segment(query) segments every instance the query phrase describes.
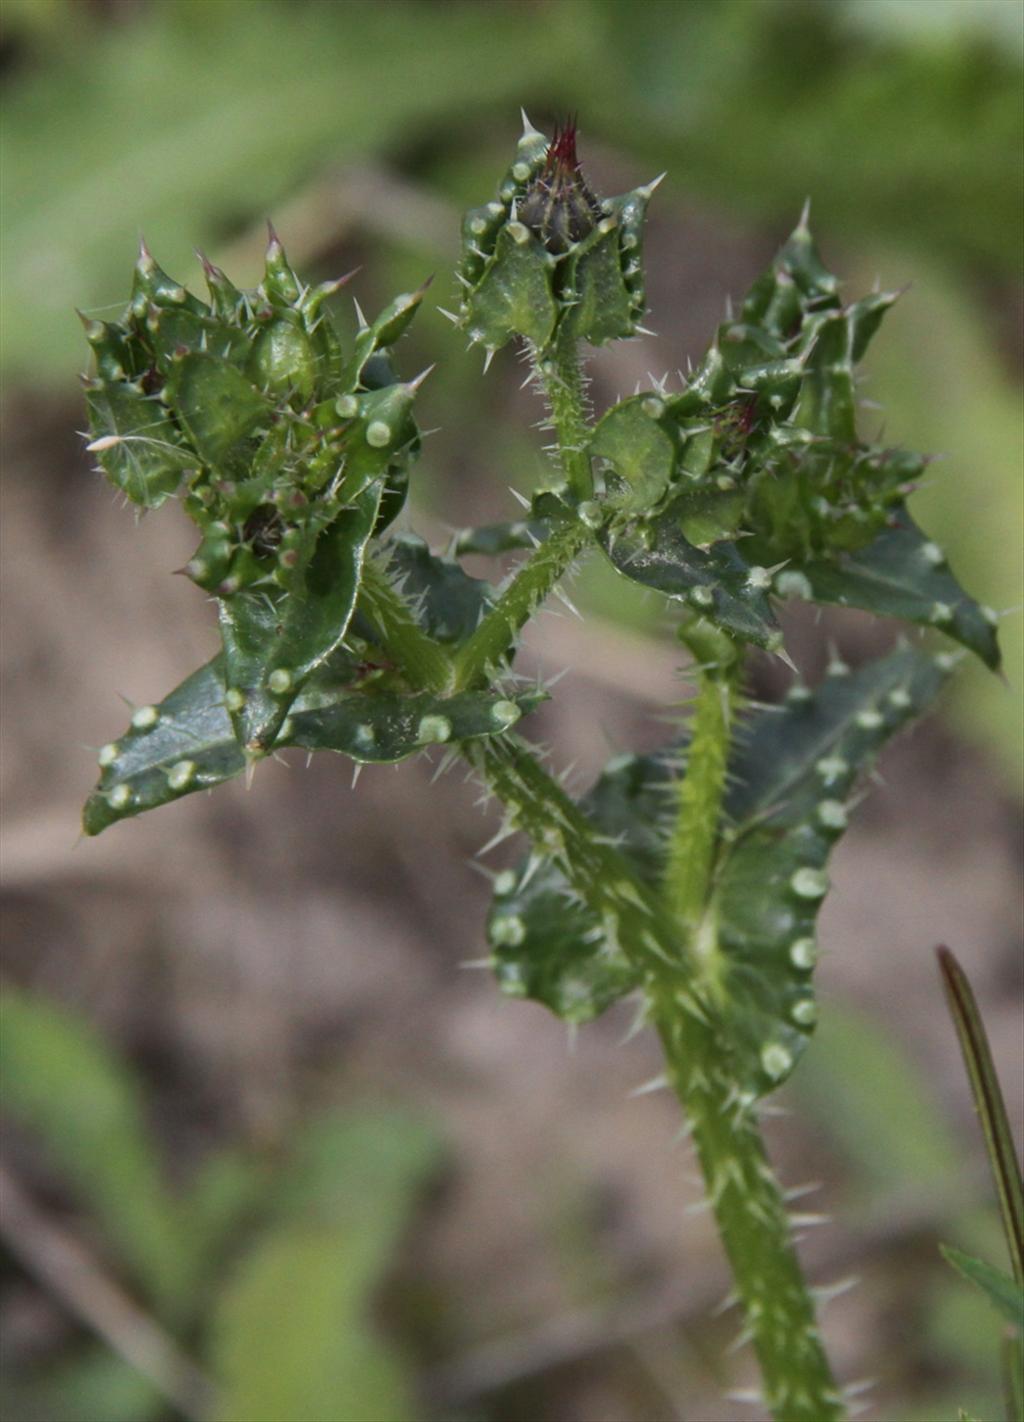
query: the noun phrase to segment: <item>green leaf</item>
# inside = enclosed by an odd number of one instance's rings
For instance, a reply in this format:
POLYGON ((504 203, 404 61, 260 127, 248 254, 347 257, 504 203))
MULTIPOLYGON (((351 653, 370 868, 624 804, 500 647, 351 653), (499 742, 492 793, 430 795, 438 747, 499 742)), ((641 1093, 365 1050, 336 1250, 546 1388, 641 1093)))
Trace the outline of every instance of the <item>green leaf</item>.
POLYGON ((140 1286, 159 1304, 179 1310, 189 1302, 193 1265, 186 1224, 163 1189, 155 1147, 144 1122, 143 1104, 136 1079, 89 1026, 44 999, 8 988, 0 997, 0 1073, 4 1081, 4 1107, 41 1142, 50 1161, 100 1223, 107 1240, 140 1286))
POLYGON ((665 409, 663 402, 652 395, 632 397, 613 406, 596 425, 590 440, 590 450, 593 455, 608 462, 625 487, 624 493, 611 486, 608 501, 623 513, 650 514, 663 498, 673 479, 676 455, 675 443, 670 430, 660 421, 665 409))
POLYGON ((96 454, 103 469, 113 484, 122 490, 131 501, 145 508, 157 508, 176 492, 184 471, 194 465, 194 457, 181 445, 179 433, 164 407, 156 397, 146 395, 135 386, 121 381, 106 380, 87 387, 86 400, 92 437, 90 451, 96 454))
POLYGON ((391 571, 397 574, 403 595, 415 604, 423 630, 440 642, 463 642, 474 632, 495 592, 486 581, 469 576, 457 563, 433 554, 424 540, 414 533, 395 536, 387 545, 391 571))
POLYGON ((800 567, 815 600, 861 608, 880 616, 896 617, 941 631, 978 655, 992 670, 999 670, 1000 656, 994 618, 963 591, 945 563, 943 550, 928 540, 904 512, 895 527, 887 530, 864 548, 829 561, 814 562, 800 567))
POLYGON ((373 1275, 386 1265, 390 1247, 385 1226, 398 1230, 422 1182, 438 1165, 442 1142, 430 1122, 396 1107, 372 1111, 358 1111, 314 1117, 299 1129, 273 1188, 275 1206, 283 1216, 321 1219, 331 1217, 357 1218, 367 1212, 375 1221, 377 1255, 370 1250, 363 1256, 370 1262, 362 1285, 371 1283, 373 1275))
POLYGON ((1003 1096, 984 1025, 968 977, 949 948, 939 947, 937 954, 948 1006, 955 1025, 983 1133, 996 1190, 1013 1273, 1018 1283, 1024 1285, 1024 1185, 1003 1096))
MULTIPOLYGON (((246 762, 227 711, 224 656, 219 655, 195 672, 158 705, 139 709, 124 736, 101 750, 101 780, 85 805, 82 827, 92 836, 121 819, 129 818, 201 789, 208 789, 243 772, 246 762)), ((362 763, 399 761, 428 746, 480 736, 502 734, 544 699, 542 692, 530 692, 511 699, 499 693, 465 693, 449 698, 350 690, 359 670, 355 657, 338 648, 309 678, 279 730, 274 748, 299 747, 345 753, 362 763)))
POLYGON ((262 423, 270 423, 272 409, 251 383, 231 364, 215 356, 195 351, 173 361, 165 390, 166 401, 173 406, 202 460, 214 466, 219 465, 249 435, 262 423))
POLYGON ((540 519, 506 522, 459 530, 454 541, 454 552, 460 556, 474 554, 493 556, 509 551, 531 548, 548 537, 549 525, 540 519))
POLYGON ((796 1074, 792 1085, 801 1107, 838 1147, 848 1166, 847 1179, 858 1204, 869 1206, 871 1201, 911 1194, 923 1179, 955 1181, 962 1154, 933 1089, 901 1037, 853 1008, 833 1002, 824 1008, 803 1070, 796 1074), (886 1111, 878 1111, 878 1100, 884 1096, 886 1111))
POLYGON ((312 704, 318 699, 315 692, 303 699, 286 723, 277 742, 278 747, 298 746, 311 750, 328 750, 343 753, 361 763, 394 763, 430 746, 505 733, 544 698, 544 693, 532 693, 513 699, 497 693, 467 692, 444 698, 425 693, 407 695, 372 693, 327 698, 323 707, 312 704))
POLYGON ((268 754, 295 698, 311 674, 343 642, 354 609, 366 548, 374 527, 383 490, 379 482, 359 495, 354 507, 344 508, 320 535, 301 587, 272 599, 265 594, 246 591, 219 601, 221 630, 225 653, 224 672, 231 691, 242 696, 240 707, 228 706, 238 741, 249 752, 268 754))
POLYGON ((1018 1422, 1024 1414, 1024 1336, 1013 1337, 1008 1334, 1002 1339, 1001 1350, 1001 1359, 1003 1378, 1003 1386, 1006 1408, 1005 1414, 1006 1422, 1018 1422))
POLYGON ((88 1422, 101 1418, 106 1422, 159 1422, 167 1417, 167 1402, 150 1380, 100 1344, 78 1343, 65 1360, 49 1363, 40 1377, 36 1367, 22 1380, 17 1377, 15 1365, 7 1365, 0 1395, 1 1415, 15 1422, 88 1422))
POLYGON ((410 1379, 398 1355, 377 1336, 368 1319, 372 1291, 392 1257, 419 1188, 438 1160, 438 1139, 425 1126, 398 1113, 385 1112, 374 1116, 318 1122, 302 1133, 296 1157, 286 1166, 278 1192, 282 1218, 247 1254, 217 1301, 213 1325, 213 1362, 224 1387, 215 1415, 220 1422, 325 1422, 411 1422, 415 1410, 410 1379))
POLYGON ((940 1251, 949 1264, 980 1289, 1002 1316, 1020 1332, 1024 1332, 1024 1288, 1006 1272, 997 1269, 986 1263, 951 1246, 940 1244, 940 1251))
POLYGON ((127 731, 119 740, 108 744, 100 752, 101 777, 83 812, 84 833, 94 835, 119 820, 172 801, 198 789, 209 788, 242 772, 246 760, 237 740, 225 704, 223 658, 218 656, 195 672, 158 705, 137 710, 127 731))
POLYGON ((477 285, 466 297, 463 323, 472 343, 480 343, 488 350, 499 348, 515 335, 524 337, 540 349, 545 348, 553 334, 558 308, 553 292, 552 277, 555 260, 525 226, 517 222, 504 225, 499 233, 494 253, 477 285))
POLYGON ((673 505, 656 519, 610 528, 600 534, 601 545, 615 568, 629 579, 687 604, 715 624, 740 639, 777 651, 783 638, 765 590, 770 581, 763 569, 751 569, 731 542, 719 542, 703 550, 690 543, 680 530, 681 513, 673 505))
MULTIPOLYGON (((530 855, 517 867, 496 875, 494 900, 486 924, 492 963, 500 988, 509 995, 539 1001, 564 1020, 579 1023, 591 1020, 639 985, 639 976, 620 949, 611 926, 573 895, 563 874, 551 861, 530 855)), ((659 825, 666 808, 666 790, 670 777, 666 763, 658 757, 625 755, 612 760, 580 804, 594 824, 594 832, 615 841, 622 853, 649 882, 656 882, 661 845, 659 825)))
POLYGON ((218 1298, 214 1322, 214 1353, 223 1390, 214 1414, 216 1422, 325 1422, 411 1422, 415 1412, 411 1382, 399 1359, 370 1332, 362 1317, 366 1307, 359 1288, 365 1250, 377 1244, 364 1219, 356 1227, 291 1224, 278 1230, 252 1249, 218 1298))
POLYGON ((946 673, 935 659, 906 647, 854 671, 832 672, 814 694, 802 688, 784 707, 767 709, 749 720, 730 764, 731 788, 725 803, 726 828, 719 853, 715 887, 704 928, 707 966, 728 1016, 739 1068, 750 1089, 762 1094, 786 1078, 805 1047, 818 1014, 810 980, 816 958, 815 922, 829 885, 826 864, 847 823, 849 795, 884 743, 924 710, 944 682, 946 673))
POLYGON ((214 1151, 201 1162, 183 1194, 182 1208, 187 1215, 190 1245, 196 1259, 196 1279, 199 1290, 210 1286, 218 1278, 226 1256, 246 1226, 266 1210, 272 1177, 259 1158, 240 1147, 226 1146, 214 1151))

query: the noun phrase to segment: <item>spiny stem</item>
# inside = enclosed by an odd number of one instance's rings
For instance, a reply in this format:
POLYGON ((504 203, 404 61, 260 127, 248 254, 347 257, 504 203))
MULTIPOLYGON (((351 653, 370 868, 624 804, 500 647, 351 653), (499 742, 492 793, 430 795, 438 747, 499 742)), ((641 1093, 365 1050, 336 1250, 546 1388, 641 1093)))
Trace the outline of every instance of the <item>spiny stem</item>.
POLYGON ((565 573, 581 550, 593 537, 582 521, 572 521, 560 525, 520 568, 466 643, 456 653, 454 659, 455 690, 468 689, 490 669, 498 668, 511 648, 518 633, 565 573))
MULTIPOLYGON (((518 633, 593 536, 582 522, 569 522, 555 528, 551 535, 521 567, 467 643, 455 655, 456 690, 467 688, 504 660, 518 633)), ((569 333, 569 323, 563 323, 553 346, 546 352, 536 354, 537 370, 551 410, 561 465, 573 500, 577 503, 590 497, 593 491, 590 458, 586 450, 589 431, 576 339, 569 333)))
MULTIPOLYGON (((732 1071, 728 1035, 678 1011, 669 975, 661 974, 651 987, 653 1015, 665 1050, 670 1078, 689 1121, 710 1200, 745 1313, 745 1332, 753 1343, 761 1365, 767 1405, 778 1422, 831 1422, 845 1413, 817 1331, 814 1304, 797 1259, 781 1192, 767 1156, 754 1112, 753 1094, 741 1090, 732 1071)), ((677 813, 668 849, 662 896, 682 930, 702 981, 701 990, 714 1003, 718 954, 709 902, 742 660, 738 649, 728 636, 699 618, 689 618, 678 634, 697 659, 699 684, 687 755, 687 768, 678 790, 677 813)), ((688 974, 684 987, 691 993, 694 985, 688 974)))
POLYGON ((599 840, 588 817, 537 761, 530 747, 515 735, 496 739, 484 738, 463 744, 461 751, 483 780, 508 809, 511 824, 529 838, 537 851, 553 859, 575 891, 598 913, 608 937, 615 940, 645 974, 672 973, 678 1007, 706 1020, 701 1004, 687 990, 680 938, 658 895, 637 877, 631 865, 614 847, 599 840))
POLYGON ((734 716, 738 709, 737 687, 741 671, 741 655, 728 636, 695 618, 681 628, 680 636, 697 656, 698 692, 690 728, 686 773, 678 784, 676 818, 671 832, 664 874, 664 895, 677 918, 693 936, 703 918, 714 865, 734 716), (708 636, 714 636, 717 647, 708 647, 708 636))
POLYGON ((794 1250, 784 1201, 761 1139, 752 1096, 741 1092, 734 1082, 726 1037, 716 1011, 699 983, 676 921, 614 848, 597 842, 589 819, 537 762, 526 743, 513 736, 464 743, 463 754, 510 811, 514 825, 528 836, 538 851, 553 857, 574 889, 600 914, 608 932, 642 972, 655 1022, 664 1046, 670 1078, 691 1125, 708 1191, 765 1380, 766 1398, 777 1422, 837 1422, 846 1415, 818 1336, 813 1302, 794 1250))
POLYGON ((669 840, 664 881, 665 898, 675 915, 691 934, 697 930, 706 904, 717 842, 717 834, 725 783, 735 696, 735 674, 718 676, 702 674, 691 724, 692 733, 687 756, 687 769, 677 788, 677 815, 669 840))
POLYGON ((453 673, 452 659, 445 648, 421 629, 405 599, 389 582, 386 576, 372 559, 367 559, 364 565, 358 605, 374 624, 386 647, 415 689, 444 692, 451 688, 453 673))
POLYGON ((593 485, 590 457, 586 450, 589 429, 583 380, 577 349, 577 341, 571 330, 571 323, 563 320, 552 348, 537 355, 537 369, 551 412, 552 421, 557 437, 562 468, 572 496, 577 503, 592 497, 593 485))
POLYGON ((847 1415, 820 1340, 813 1301, 796 1254, 784 1200, 764 1146, 751 1100, 736 1090, 721 1032, 679 1012, 672 1000, 655 990, 652 1009, 666 1055, 670 1079, 688 1117, 708 1193, 745 1315, 744 1335, 752 1342, 761 1367, 766 1404, 776 1422, 838 1422, 847 1415))

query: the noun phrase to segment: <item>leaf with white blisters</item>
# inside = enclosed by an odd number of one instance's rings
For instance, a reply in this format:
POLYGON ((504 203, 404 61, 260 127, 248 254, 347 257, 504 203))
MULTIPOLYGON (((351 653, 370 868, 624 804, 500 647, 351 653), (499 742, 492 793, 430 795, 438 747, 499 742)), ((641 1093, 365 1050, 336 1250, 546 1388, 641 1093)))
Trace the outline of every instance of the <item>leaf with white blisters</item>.
POLYGON ((926 538, 904 511, 896 523, 865 547, 831 560, 812 562, 798 569, 806 579, 814 600, 860 608, 881 616, 895 617, 938 630, 977 654, 992 670, 999 670, 1001 659, 994 616, 967 595, 949 569, 942 549, 926 538))

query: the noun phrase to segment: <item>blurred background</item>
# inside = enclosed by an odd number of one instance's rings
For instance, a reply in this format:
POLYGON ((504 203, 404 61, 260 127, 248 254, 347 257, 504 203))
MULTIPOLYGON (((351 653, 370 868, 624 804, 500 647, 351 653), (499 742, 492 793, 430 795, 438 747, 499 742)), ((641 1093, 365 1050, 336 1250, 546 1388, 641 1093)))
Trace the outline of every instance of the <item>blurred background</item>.
MULTIPOLYGON (((615 1011, 573 1039, 539 1007, 501 999, 486 973, 461 970, 481 954, 487 883, 466 864, 494 827, 457 774, 433 783, 427 763, 366 770, 354 792, 342 758, 262 766, 250 790, 238 781, 78 843, 78 809, 95 776, 95 749, 122 728, 123 701, 156 701, 215 647, 214 612, 185 579, 166 576, 192 553, 189 525, 172 509, 136 523, 88 466, 77 377, 87 353, 72 307, 115 315, 126 298, 140 231, 165 269, 199 289, 198 245, 244 286, 258 281, 268 214, 295 265, 316 279, 363 267, 350 288, 368 312, 437 273, 400 360, 406 374, 440 362, 418 403, 427 439, 406 521, 442 546, 452 527, 515 515, 509 485, 527 493, 544 470, 535 406, 508 351, 487 376, 433 304, 452 306, 459 212, 489 199, 519 134, 519 104, 541 128, 576 110, 591 185, 611 195, 668 170, 649 222, 650 339, 598 353, 591 368, 597 408, 703 351, 730 292, 740 296, 793 225, 808 194, 823 254, 850 294, 911 284, 872 348, 863 393, 887 439, 944 455, 911 506, 981 602, 1019 610, 1021 591, 1021 9, 1016 0, 343 0, 4 0, 0 49, 3 92, 4 910, 3 1418, 18 1422, 734 1422, 759 1412, 726 1395, 756 1382, 749 1351, 726 1352, 739 1324, 715 1311, 728 1283, 695 1175, 670 1098, 628 1094, 658 1070, 655 1045, 615 1011)), ((1021 1121, 1020 612, 1004 622, 1007 683, 969 666, 937 716, 891 749, 837 856, 834 891, 823 913, 822 1026, 769 1134, 785 1184, 819 1183, 806 1208, 832 1217, 803 1246, 814 1282, 861 1281, 827 1307, 825 1333, 844 1382, 871 1377, 865 1414, 885 1422, 947 1422, 961 1404, 986 1422, 998 1416, 997 1317, 939 1259, 939 1238, 1005 1262, 983 1152, 931 950, 949 942, 973 977, 1017 1124, 1021 1121)), ((659 707, 680 695, 676 655, 657 606, 594 567, 576 585, 585 621, 548 615, 532 628, 523 661, 566 676, 531 730, 588 780, 613 750, 660 743, 659 707)), ((852 663, 883 649, 895 630, 838 611, 818 621, 788 613, 792 654, 816 678, 830 638, 852 663)), ((782 669, 759 657, 750 673, 761 695, 779 694, 782 669)))

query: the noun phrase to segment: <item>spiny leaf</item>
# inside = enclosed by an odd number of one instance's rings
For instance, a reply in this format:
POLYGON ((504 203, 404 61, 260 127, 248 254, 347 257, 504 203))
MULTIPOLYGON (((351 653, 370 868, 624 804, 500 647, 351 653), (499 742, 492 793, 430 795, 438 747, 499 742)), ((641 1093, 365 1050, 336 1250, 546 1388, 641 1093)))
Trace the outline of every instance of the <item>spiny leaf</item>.
POLYGON ((353 341, 352 354, 343 367, 339 382, 341 389, 371 388, 378 384, 392 384, 395 377, 379 382, 369 378, 367 368, 374 359, 390 349, 409 327, 421 303, 427 289, 426 285, 413 292, 399 295, 383 310, 371 324, 362 326, 353 341))
POLYGON ((1001 660, 993 614, 979 606, 961 587, 947 566, 942 549, 926 538, 904 511, 895 527, 882 532, 870 545, 832 560, 812 562, 796 570, 807 579, 811 596, 816 600, 864 609, 880 616, 891 616, 937 629, 975 653, 993 670, 998 670, 1001 660))
POLYGON ((426 693, 402 696, 383 693, 355 695, 328 700, 320 707, 309 704, 317 698, 306 696, 285 724, 277 745, 342 752, 360 763, 396 762, 430 746, 503 733, 545 698, 543 693, 532 693, 512 699, 496 693, 468 692, 445 698, 426 693))
MULTIPOLYGON (((507 994, 539 1001, 561 1018, 575 1023, 589 1021, 638 985, 639 975, 618 946, 613 925, 604 923, 599 914, 571 895, 564 874, 549 860, 539 861, 531 854, 516 868, 498 874, 487 929, 498 984, 507 994)), ((581 803, 598 834, 614 840, 639 873, 652 883, 656 881, 660 842, 658 825, 664 810, 669 771, 657 757, 625 755, 611 761, 581 803)))
MULTIPOLYGON (((86 804, 82 823, 87 834, 94 835, 116 822, 235 777, 247 764, 235 734, 228 709, 223 654, 194 673, 159 705, 139 708, 126 734, 100 751, 101 779, 86 804)), ((403 696, 351 689, 360 671, 356 658, 340 647, 317 669, 295 701, 274 743, 275 750, 292 746, 343 752, 362 763, 400 760, 428 746, 477 736, 501 734, 536 706, 543 695, 533 692, 511 700, 499 693, 468 693, 453 697, 403 696)))
POLYGON ((548 524, 538 518, 528 521, 518 521, 494 524, 460 530, 454 541, 454 552, 459 555, 478 554, 492 556, 506 552, 534 547, 535 542, 542 542, 549 532, 548 524))
POLYGON ((847 823, 849 793, 885 742, 925 709, 945 681, 946 671, 938 660, 906 647, 855 672, 829 675, 815 694, 802 690, 782 708, 771 708, 752 717, 730 765, 733 785, 727 797, 715 886, 702 933, 708 974, 728 1016, 740 1079, 759 1096, 787 1077, 806 1044, 817 1014, 810 978, 816 958, 815 921, 829 886, 826 864, 847 823))
POLYGON ((221 463, 239 443, 261 423, 269 423, 273 411, 259 393, 233 365, 212 355, 196 352, 182 357, 173 364, 165 391, 167 400, 173 404, 202 461, 214 465, 221 463))
POLYGON ((554 331, 558 310, 552 284, 555 260, 525 226, 518 222, 504 225, 498 236, 496 248, 476 288, 467 296, 463 321, 471 341, 482 343, 488 349, 499 348, 515 335, 523 336, 540 349, 546 347, 554 331))
POLYGON ((607 217, 566 255, 558 275, 564 291, 571 293, 573 302, 563 319, 575 337, 596 345, 633 335, 635 329, 634 303, 623 274, 620 246, 622 239, 621 225, 617 217, 607 217))
POLYGON ((226 708, 222 657, 218 657, 196 671, 157 706, 147 706, 136 711, 128 731, 120 739, 103 747, 100 752, 101 780, 84 807, 83 826, 86 834, 94 835, 116 822, 235 776, 245 768, 245 759, 226 708))
POLYGON ((353 507, 344 509, 320 536, 302 587, 276 597, 247 591, 220 600, 220 621, 225 653, 225 674, 231 691, 241 698, 240 706, 228 705, 240 745, 257 754, 269 753, 291 705, 310 675, 344 640, 358 593, 362 561, 374 527, 382 492, 380 482, 361 493, 353 507))
POLYGON ((155 397, 146 395, 136 385, 104 380, 88 386, 86 398, 93 441, 89 449, 97 455, 103 470, 114 485, 123 491, 131 501, 146 508, 157 508, 176 492, 185 470, 195 465, 195 458, 181 443, 180 434, 162 404, 155 397))
POLYGON ((387 546, 391 570, 400 579, 404 596, 417 605, 420 623, 429 635, 443 642, 463 642, 475 630, 494 592, 487 582, 470 576, 456 563, 432 553, 424 540, 415 534, 404 534, 393 538, 387 546))
POLYGON ((876 753, 882 738, 895 733, 937 694, 950 672, 942 656, 934 657, 903 644, 885 656, 869 662, 853 671, 836 658, 820 684, 813 690, 798 682, 792 687, 783 706, 764 711, 744 722, 730 768, 732 783, 724 804, 728 822, 737 834, 784 805, 788 815, 804 818, 814 810, 824 791, 833 797, 847 794, 866 758, 876 753), (851 750, 844 764, 838 762, 851 750))
POLYGON ((685 602, 712 622, 741 639, 777 651, 783 638, 766 593, 771 581, 764 569, 750 568, 733 543, 719 542, 704 551, 689 542, 679 528, 680 516, 672 506, 658 518, 604 531, 600 536, 601 545, 617 570, 633 581, 685 602))
POLYGON ((664 403, 653 395, 632 397, 613 406, 596 425, 589 443, 591 454, 610 463, 615 478, 623 484, 622 492, 612 486, 609 491, 609 502, 624 513, 649 513, 655 509, 667 491, 675 473, 676 449, 672 434, 660 419, 665 409, 664 403))

